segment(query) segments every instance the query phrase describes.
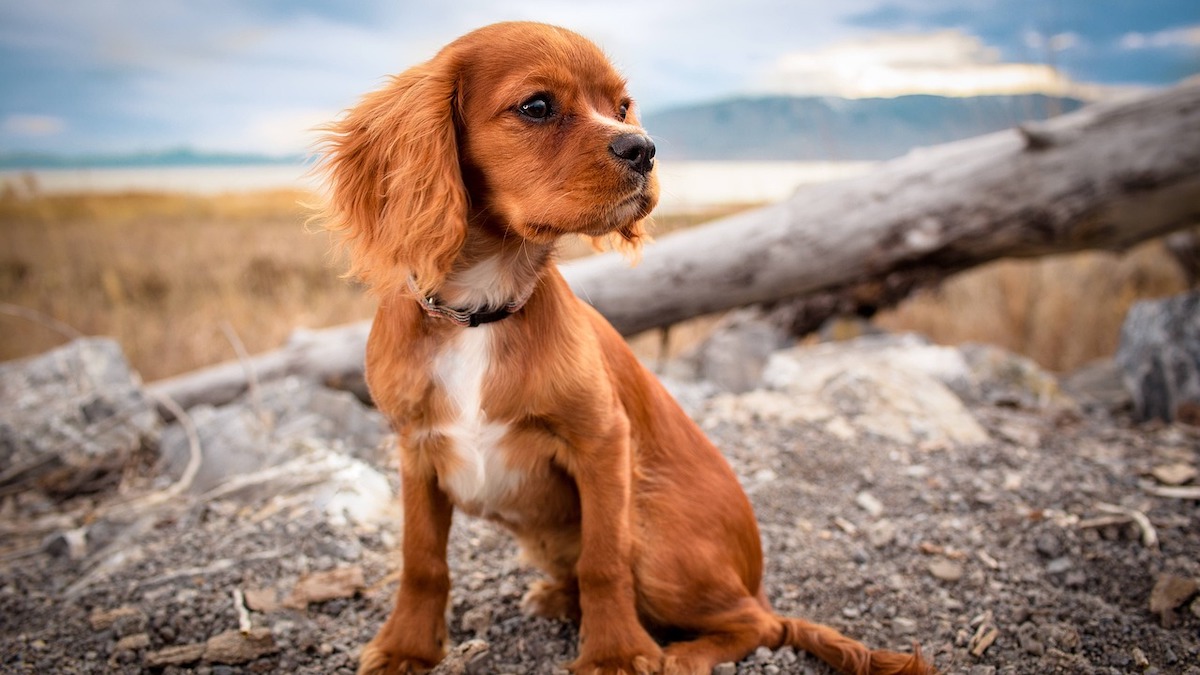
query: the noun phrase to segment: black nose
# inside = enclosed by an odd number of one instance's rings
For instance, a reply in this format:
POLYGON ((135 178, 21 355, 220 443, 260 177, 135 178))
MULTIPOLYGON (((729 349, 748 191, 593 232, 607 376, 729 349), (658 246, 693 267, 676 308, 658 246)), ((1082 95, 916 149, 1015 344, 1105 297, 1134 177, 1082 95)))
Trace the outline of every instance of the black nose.
POLYGON ((625 133, 613 139, 609 146, 609 150, 614 156, 622 161, 635 171, 641 174, 647 174, 653 167, 653 159, 655 155, 655 146, 652 140, 646 135, 637 133, 625 133))

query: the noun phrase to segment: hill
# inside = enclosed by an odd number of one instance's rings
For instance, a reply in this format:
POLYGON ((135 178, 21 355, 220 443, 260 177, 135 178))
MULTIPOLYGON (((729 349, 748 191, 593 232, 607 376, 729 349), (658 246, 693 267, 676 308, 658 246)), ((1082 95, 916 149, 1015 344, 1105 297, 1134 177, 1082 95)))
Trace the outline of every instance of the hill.
POLYGON ((810 160, 814 161, 881 160, 898 157, 912 148, 948 142, 1009 128, 1025 120, 1042 119, 1081 108, 1084 101, 1036 95, 994 96, 955 98, 924 95, 914 95, 887 99, 845 99, 825 97, 745 97, 671 109, 646 115, 643 121, 658 145, 660 155, 671 160, 810 160))

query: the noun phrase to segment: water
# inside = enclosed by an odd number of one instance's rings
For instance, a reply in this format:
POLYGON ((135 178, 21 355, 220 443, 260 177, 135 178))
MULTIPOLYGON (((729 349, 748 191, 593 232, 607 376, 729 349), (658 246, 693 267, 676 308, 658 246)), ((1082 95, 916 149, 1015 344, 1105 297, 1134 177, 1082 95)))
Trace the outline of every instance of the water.
MULTIPOLYGON (((61 193, 177 192, 199 194, 213 194, 281 189, 317 190, 320 182, 305 166, 281 164, 246 166, 193 166, 129 168, 50 169, 27 171, 0 171, 0 185, 24 195, 32 192, 61 193)), ((689 162, 662 162, 658 168, 662 190, 659 211, 665 214, 701 210, 722 204, 774 202, 785 198, 799 186, 860 175, 872 166, 871 162, 693 161, 689 162)))

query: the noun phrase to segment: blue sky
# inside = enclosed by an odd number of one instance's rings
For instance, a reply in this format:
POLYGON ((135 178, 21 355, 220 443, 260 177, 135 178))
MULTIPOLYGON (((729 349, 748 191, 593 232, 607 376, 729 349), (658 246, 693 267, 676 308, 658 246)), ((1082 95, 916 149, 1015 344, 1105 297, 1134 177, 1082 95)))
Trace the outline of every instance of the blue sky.
POLYGON ((386 76, 430 57, 444 43, 473 28, 499 20, 526 19, 562 24, 598 41, 629 79, 634 97, 645 111, 742 94, 779 93, 867 96, 925 92, 959 95, 997 91, 1047 90, 1098 95, 1134 87, 1163 86, 1200 72, 1200 3, 1196 0, 727 0, 610 0, 604 3, 560 0, 475 0, 334 2, 266 0, 0 0, 0 152, 25 151, 79 154, 150 151, 187 146, 201 151, 302 153, 314 140, 309 128, 336 115, 386 76))

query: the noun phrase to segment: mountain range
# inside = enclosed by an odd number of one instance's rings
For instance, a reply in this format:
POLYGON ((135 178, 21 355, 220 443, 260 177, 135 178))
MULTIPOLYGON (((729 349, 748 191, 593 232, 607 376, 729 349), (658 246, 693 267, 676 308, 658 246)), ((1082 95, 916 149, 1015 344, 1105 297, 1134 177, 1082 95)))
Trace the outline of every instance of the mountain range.
POLYGON ((143 168, 151 168, 177 166, 229 166, 299 164, 305 160, 304 155, 271 155, 256 153, 205 152, 189 148, 173 148, 160 151, 87 155, 62 155, 47 153, 21 152, 0 152, 0 170, 39 169, 143 168))
POLYGON ((925 95, 914 95, 891 98, 846 99, 825 97, 747 97, 676 108, 645 115, 642 122, 656 142, 659 156, 669 160, 788 160, 821 161, 884 160, 902 155, 912 148, 948 142, 1009 128, 1023 121, 1045 118, 1080 108, 1085 103, 1077 99, 1030 95, 985 96, 956 98, 925 95))
MULTIPOLYGON (((822 161, 882 160, 900 156, 912 148, 947 142, 1009 128, 1021 122, 1076 110, 1084 104, 1082 100, 1039 95, 988 96, 953 98, 925 95, 913 95, 893 98, 847 99, 824 97, 744 97, 674 108, 644 115, 643 123, 655 140, 659 156, 667 160, 777 160, 822 161)), ((303 163, 304 155, 275 156, 251 153, 213 153, 178 147, 158 152, 73 156, 0 151, 0 169, 113 168, 140 168, 174 166, 224 166, 303 163)))

